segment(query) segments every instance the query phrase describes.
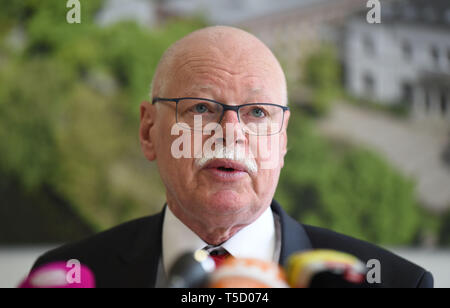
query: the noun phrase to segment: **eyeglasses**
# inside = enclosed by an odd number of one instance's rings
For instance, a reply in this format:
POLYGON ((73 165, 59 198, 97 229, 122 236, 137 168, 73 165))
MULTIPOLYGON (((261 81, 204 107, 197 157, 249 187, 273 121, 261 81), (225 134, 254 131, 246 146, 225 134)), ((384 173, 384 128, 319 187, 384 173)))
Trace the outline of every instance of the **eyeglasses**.
POLYGON ((223 118, 225 112, 229 110, 236 112, 240 123, 244 131, 252 135, 265 136, 277 134, 281 131, 283 124, 285 111, 289 110, 289 107, 268 103, 253 103, 234 106, 228 105, 209 99, 192 97, 174 98, 164 98, 156 97, 152 99, 152 104, 159 102, 176 102, 176 123, 184 128, 192 130, 198 130, 198 125, 193 121, 201 120, 202 125, 201 130, 207 125, 211 123, 215 123, 219 125, 223 118))

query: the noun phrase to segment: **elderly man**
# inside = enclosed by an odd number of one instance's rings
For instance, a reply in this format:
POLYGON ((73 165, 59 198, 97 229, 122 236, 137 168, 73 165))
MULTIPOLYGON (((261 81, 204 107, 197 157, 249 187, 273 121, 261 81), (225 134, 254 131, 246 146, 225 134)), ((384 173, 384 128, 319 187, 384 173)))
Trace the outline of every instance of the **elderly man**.
POLYGON ((248 257, 284 264, 291 253, 318 248, 332 249, 353 254, 363 261, 378 259, 381 264, 381 283, 376 286, 397 287, 430 287, 434 284, 430 273, 415 265, 373 245, 323 229, 299 224, 287 215, 273 198, 286 152, 287 139, 286 132, 290 115, 287 105, 286 79, 280 65, 270 50, 257 38, 242 30, 223 26, 207 28, 194 32, 172 45, 164 54, 158 66, 152 83, 151 102, 142 102, 141 107, 140 139, 143 152, 149 161, 156 161, 160 175, 166 189, 166 204, 161 213, 127 223, 77 243, 67 245, 47 253, 36 261, 35 267, 52 261, 76 259, 93 269, 98 287, 141 287, 162 285, 169 268, 182 253, 199 249, 237 257, 248 257))

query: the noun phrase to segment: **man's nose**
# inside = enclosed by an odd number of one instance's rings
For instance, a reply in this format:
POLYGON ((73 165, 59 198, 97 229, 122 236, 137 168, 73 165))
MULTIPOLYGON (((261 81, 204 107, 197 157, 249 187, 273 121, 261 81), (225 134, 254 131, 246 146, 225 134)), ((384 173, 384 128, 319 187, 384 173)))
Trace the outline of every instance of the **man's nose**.
POLYGON ((242 129, 242 127, 238 117, 238 113, 235 111, 231 110, 227 110, 224 114, 221 123, 220 123, 222 127, 223 131, 223 135, 225 140, 226 140, 228 135, 230 137, 234 135, 233 139, 234 138, 236 143, 241 143, 245 141, 245 135, 242 129), (231 130, 233 131, 228 131, 231 130))
POLYGON ((239 123, 238 113, 236 111, 232 110, 228 110, 226 112, 225 110, 221 123, 223 127, 225 123, 235 124, 239 123))

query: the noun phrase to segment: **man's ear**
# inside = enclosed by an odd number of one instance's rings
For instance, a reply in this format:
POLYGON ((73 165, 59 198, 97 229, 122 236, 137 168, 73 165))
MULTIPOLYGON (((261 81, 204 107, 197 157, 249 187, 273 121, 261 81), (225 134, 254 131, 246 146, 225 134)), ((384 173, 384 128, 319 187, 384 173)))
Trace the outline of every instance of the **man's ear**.
POLYGON ((288 137, 287 136, 287 132, 288 124, 290 116, 290 112, 288 109, 285 113, 283 123, 283 128, 281 134, 281 168, 285 167, 284 166, 284 158, 287 152, 287 141, 288 137))
POLYGON ((153 161, 157 158, 156 155, 156 139, 152 136, 157 136, 154 132, 155 128, 156 112, 157 112, 156 107, 148 102, 145 101, 140 104, 140 131, 139 131, 141 147, 144 154, 149 161, 153 161))

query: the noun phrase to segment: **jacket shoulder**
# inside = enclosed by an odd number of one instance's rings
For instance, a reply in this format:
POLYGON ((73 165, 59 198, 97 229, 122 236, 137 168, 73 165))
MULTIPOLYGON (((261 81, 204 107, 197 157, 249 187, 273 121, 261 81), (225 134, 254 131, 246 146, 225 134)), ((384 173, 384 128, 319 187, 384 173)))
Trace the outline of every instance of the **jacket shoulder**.
POLYGON ((374 287, 384 287, 393 288, 404 287, 408 288, 427 287, 433 287, 433 278, 431 274, 419 266, 383 248, 367 242, 326 229, 307 225, 303 225, 314 249, 330 249, 348 253, 356 257, 366 264, 371 260, 375 260, 379 261, 381 275, 381 284, 374 287))

